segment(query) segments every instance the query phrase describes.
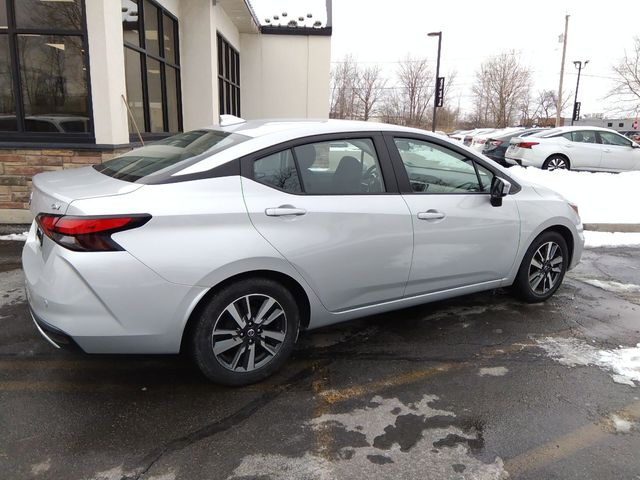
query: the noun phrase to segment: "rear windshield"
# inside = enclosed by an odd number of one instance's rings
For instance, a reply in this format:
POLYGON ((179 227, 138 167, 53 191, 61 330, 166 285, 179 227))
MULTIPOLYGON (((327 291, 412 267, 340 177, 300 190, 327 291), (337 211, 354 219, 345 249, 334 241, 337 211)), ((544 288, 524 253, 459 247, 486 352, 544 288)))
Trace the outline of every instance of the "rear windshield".
POLYGON ((243 135, 215 130, 206 129, 182 133, 131 151, 93 167, 104 174, 123 181, 146 183, 150 181, 160 181, 178 171, 203 159, 249 139, 250 138, 243 135))

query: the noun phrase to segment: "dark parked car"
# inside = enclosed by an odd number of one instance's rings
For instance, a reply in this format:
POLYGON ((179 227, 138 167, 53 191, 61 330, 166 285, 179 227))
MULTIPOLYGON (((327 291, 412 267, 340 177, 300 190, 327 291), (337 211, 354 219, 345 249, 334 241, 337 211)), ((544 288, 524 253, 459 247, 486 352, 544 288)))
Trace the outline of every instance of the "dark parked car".
POLYGON ((505 154, 510 142, 511 138, 516 137, 524 137, 545 129, 539 128, 534 128, 526 130, 514 131, 499 136, 488 138, 481 153, 503 166, 509 167, 512 165, 505 163, 505 154))

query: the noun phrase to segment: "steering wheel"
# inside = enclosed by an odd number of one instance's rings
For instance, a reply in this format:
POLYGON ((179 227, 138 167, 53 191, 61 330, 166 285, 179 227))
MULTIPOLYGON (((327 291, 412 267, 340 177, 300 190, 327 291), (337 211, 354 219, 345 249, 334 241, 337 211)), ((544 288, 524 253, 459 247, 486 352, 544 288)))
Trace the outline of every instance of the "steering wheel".
POLYGON ((362 184, 365 188, 367 193, 368 192, 380 191, 380 186, 381 186, 379 170, 377 165, 373 165, 365 171, 362 177, 362 184))
POLYGON ((478 184, 470 181, 466 182, 454 187, 456 189, 460 189, 468 191, 478 191, 478 184))

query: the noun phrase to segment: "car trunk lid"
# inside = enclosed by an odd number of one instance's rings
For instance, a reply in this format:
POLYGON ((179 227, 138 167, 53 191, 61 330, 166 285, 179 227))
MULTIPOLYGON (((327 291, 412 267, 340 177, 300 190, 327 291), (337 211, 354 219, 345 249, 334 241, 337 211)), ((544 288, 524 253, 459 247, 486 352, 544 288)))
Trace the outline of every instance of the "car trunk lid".
POLYGON ((107 196, 127 194, 140 188, 144 185, 115 179, 100 173, 90 166, 76 169, 42 173, 33 177, 33 186, 30 203, 30 211, 34 216, 40 213, 65 214, 70 204, 75 200, 107 196))

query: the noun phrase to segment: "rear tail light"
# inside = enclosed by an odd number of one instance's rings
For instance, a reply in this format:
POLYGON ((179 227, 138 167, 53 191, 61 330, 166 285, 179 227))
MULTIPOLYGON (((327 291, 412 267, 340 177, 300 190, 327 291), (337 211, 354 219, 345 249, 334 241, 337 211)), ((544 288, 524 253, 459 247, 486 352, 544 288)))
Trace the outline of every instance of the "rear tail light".
POLYGON ((481 145, 486 143, 486 139, 478 139, 477 142, 478 144, 482 144, 481 145))
POLYGON ((491 146, 496 147, 500 146, 503 142, 499 140, 490 140, 486 143, 489 143, 491 146))
POLYGON ((521 142, 516 145, 521 148, 531 149, 533 146, 538 145, 539 145, 539 142, 521 142))
POLYGON ((45 214, 39 214, 35 219, 46 236, 65 248, 76 251, 120 251, 124 249, 111 238, 112 234, 142 226, 151 219, 151 215, 146 214, 138 215, 106 216, 85 217, 81 216, 65 216, 45 214))

